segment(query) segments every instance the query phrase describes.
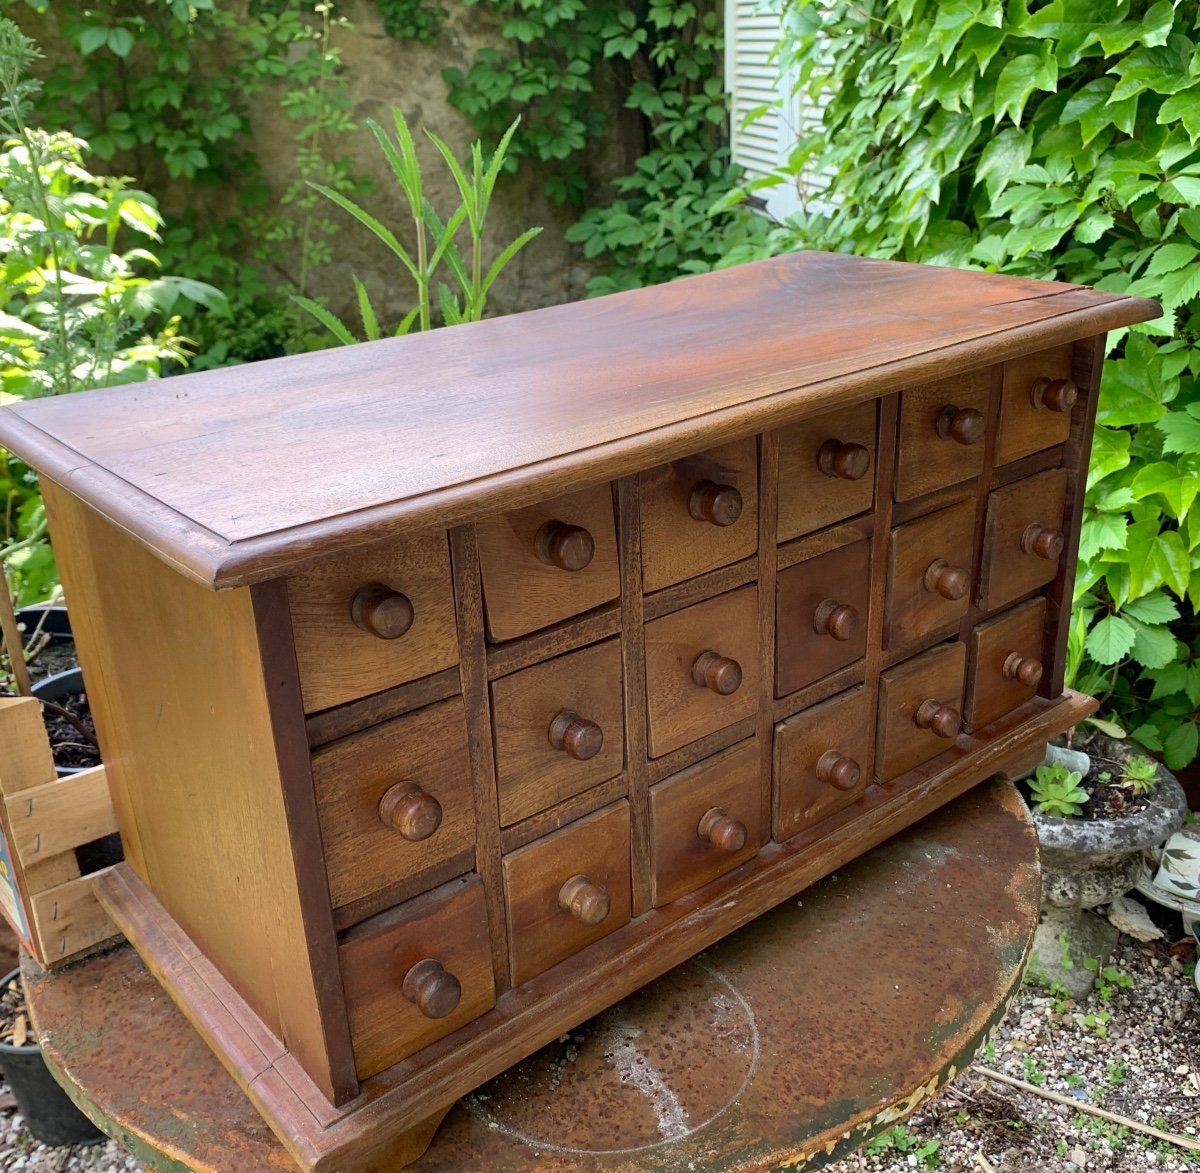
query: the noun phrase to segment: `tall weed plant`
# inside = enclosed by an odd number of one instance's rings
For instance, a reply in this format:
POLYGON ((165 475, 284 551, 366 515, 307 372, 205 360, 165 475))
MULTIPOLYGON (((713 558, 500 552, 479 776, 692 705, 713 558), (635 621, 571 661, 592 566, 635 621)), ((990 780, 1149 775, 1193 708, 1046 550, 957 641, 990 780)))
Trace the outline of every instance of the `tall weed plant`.
POLYGON ((1110 334, 1089 477, 1069 647, 1069 682, 1100 697, 1107 715, 1176 769, 1195 760, 1200 739, 1200 633, 1195 615, 1200 598, 1200 208, 1200 6, 1192 2, 1109 0, 949 0, 789 0, 779 62, 796 70, 800 90, 824 111, 820 126, 799 140, 779 183, 820 173, 832 177, 827 201, 772 229, 767 244, 734 251, 726 262, 806 247, 1048 278, 1156 298, 1165 310, 1161 320, 1110 334))

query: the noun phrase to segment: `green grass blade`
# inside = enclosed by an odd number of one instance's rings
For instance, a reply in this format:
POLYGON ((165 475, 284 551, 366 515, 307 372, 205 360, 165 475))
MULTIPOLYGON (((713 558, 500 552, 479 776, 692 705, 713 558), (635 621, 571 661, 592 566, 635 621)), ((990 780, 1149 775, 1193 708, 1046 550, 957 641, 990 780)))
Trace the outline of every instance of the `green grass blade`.
POLYGON ((416 306, 399 322, 393 335, 399 337, 409 333, 413 323, 420 312, 421 306, 416 306))
POLYGON ((325 307, 309 298, 291 294, 291 300, 306 310, 333 334, 342 345, 354 345, 357 341, 343 323, 325 307))
POLYGON ((442 155, 451 172, 467 210, 467 215, 474 229, 478 230, 480 226, 477 222, 477 203, 475 190, 452 151, 442 139, 432 132, 427 130, 427 135, 442 155))
POLYGON ((378 340, 381 336, 378 320, 365 287, 357 275, 353 275, 353 279, 366 338, 369 341, 378 340))
POLYGON ((482 283, 481 290, 481 296, 485 297, 491 285, 504 268, 521 249, 542 231, 542 227, 535 227, 524 232, 499 254, 490 267, 482 283))
POLYGON ((309 181, 309 186, 318 191, 351 215, 372 231, 384 244, 396 254, 415 279, 418 275, 417 266, 393 233, 374 217, 342 194, 321 184, 309 181))
MULTIPOLYGON (((408 162, 397 149, 381 126, 373 120, 369 119, 365 122, 374 135, 385 157, 388 161, 405 196, 411 203, 414 198, 414 185, 410 167, 408 162)), ((420 182, 418 174, 415 190, 419 198, 420 182)))

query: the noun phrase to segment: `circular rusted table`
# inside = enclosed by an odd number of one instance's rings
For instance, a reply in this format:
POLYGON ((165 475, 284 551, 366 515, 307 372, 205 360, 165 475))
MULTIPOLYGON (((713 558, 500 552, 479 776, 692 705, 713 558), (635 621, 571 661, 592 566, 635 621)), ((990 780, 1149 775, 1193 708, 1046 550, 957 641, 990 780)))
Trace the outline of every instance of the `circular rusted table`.
MULTIPOLYGON (((1036 836, 1012 785, 996 781, 977 789, 691 960, 486 1085, 453 1108, 415 1172, 640 1173, 650 1170, 764 1170, 781 1166, 816 1169, 896 1122, 968 1063, 1015 993, 1037 919, 1039 888, 1036 836)), ((25 973, 29 997, 51 1069, 94 1122, 153 1167, 243 1173, 259 1169, 296 1169, 289 1156, 128 946, 54 974, 25 973)))

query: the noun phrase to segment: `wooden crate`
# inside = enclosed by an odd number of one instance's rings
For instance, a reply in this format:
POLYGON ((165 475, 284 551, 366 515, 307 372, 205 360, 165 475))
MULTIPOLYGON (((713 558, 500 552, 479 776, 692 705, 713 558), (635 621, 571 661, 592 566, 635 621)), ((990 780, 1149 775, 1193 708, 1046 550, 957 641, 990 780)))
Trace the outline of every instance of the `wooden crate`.
POLYGON ((103 766, 58 778, 37 699, 0 696, 0 909, 29 952, 46 967, 61 965, 120 933, 94 896, 93 882, 109 868, 82 876, 75 849, 116 832, 117 826, 103 766))

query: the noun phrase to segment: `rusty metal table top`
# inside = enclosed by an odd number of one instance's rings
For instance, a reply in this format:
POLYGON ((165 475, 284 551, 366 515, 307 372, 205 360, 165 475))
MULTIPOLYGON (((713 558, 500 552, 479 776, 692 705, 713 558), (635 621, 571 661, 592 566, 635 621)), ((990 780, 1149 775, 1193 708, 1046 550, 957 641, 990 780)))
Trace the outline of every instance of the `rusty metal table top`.
MULTIPOLYGON (((411 1168, 418 1173, 550 1173, 631 1173, 635 1171, 816 1169, 862 1144, 926 1099, 970 1060, 1015 993, 1037 919, 1039 884, 1036 837, 1012 784, 995 781, 980 787, 621 1002, 465 1098, 451 1111, 427 1153, 411 1168)), ((296 1168, 284 1148, 127 945, 56 973, 24 972, 30 1001, 51 1069, 95 1123, 152 1167, 229 1173, 296 1168)))

